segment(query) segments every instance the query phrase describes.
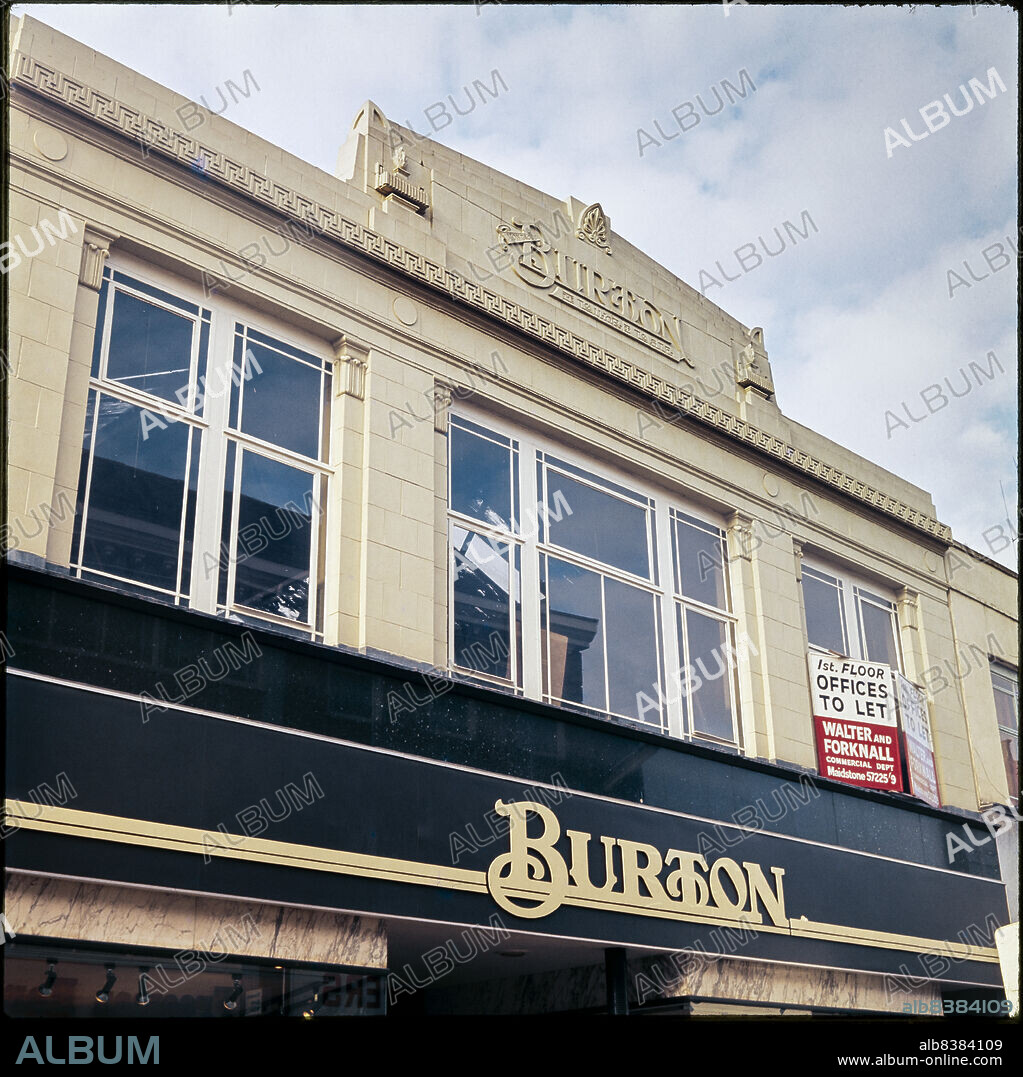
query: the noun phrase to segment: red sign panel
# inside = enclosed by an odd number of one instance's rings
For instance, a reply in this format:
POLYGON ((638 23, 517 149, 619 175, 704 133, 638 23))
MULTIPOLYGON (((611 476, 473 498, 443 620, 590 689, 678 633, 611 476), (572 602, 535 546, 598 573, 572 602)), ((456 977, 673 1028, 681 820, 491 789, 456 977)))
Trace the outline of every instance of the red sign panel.
POLYGON ((809 662, 819 772, 825 777, 860 787, 896 791, 903 790, 900 746, 892 688, 891 668, 887 665, 836 658, 810 653, 809 662))

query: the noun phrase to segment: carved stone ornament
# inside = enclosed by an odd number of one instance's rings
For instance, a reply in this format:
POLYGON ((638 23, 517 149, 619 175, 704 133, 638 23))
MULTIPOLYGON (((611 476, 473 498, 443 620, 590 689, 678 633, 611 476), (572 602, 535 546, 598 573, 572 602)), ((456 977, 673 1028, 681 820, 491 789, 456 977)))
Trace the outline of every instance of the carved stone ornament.
POLYGON ((403 144, 399 143, 395 148, 392 155, 392 165, 394 170, 399 173, 404 175, 408 175, 407 158, 406 152, 403 144))
POLYGON ((84 234, 79 280, 81 284, 97 292, 101 289, 103 268, 110 251, 110 245, 120 236, 87 223, 84 234))
POLYGON ((774 394, 773 380, 769 371, 763 337, 763 328, 755 327, 744 331, 745 342, 739 353, 737 364, 737 383, 744 388, 752 388, 768 397, 774 394))
POLYGON ((578 237, 611 254, 609 221, 599 203, 590 206, 583 210, 580 216, 577 232, 578 237))
POLYGON ((364 400, 366 370, 368 365, 369 349, 366 345, 353 339, 347 333, 334 340, 333 348, 338 364, 336 383, 336 396, 347 396, 359 400, 364 400))

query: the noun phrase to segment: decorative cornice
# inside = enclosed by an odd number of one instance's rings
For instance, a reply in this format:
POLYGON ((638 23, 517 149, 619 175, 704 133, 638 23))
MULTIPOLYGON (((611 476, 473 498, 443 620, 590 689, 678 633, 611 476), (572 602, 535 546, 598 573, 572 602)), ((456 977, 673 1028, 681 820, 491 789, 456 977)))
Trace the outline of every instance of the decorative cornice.
POLYGON ((274 211, 312 226, 323 236, 383 264, 479 312, 499 320, 676 410, 682 418, 689 418, 821 482, 839 492, 946 544, 953 541, 949 527, 878 489, 764 431, 594 343, 485 288, 317 202, 256 172, 210 147, 20 52, 9 84, 33 92, 105 128, 147 146, 147 156, 157 153, 274 211))

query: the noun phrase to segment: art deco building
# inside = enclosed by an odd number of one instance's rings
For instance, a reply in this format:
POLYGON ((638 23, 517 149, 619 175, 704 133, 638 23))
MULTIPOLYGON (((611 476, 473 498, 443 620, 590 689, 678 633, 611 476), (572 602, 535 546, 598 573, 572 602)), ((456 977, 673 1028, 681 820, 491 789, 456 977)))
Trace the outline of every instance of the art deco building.
POLYGON ((10 296, 8 363, 6 911, 6 1012, 19 1016, 597 1012, 903 1013, 908 999, 1005 1009, 997 930, 1016 921, 1014 879, 1018 668, 1015 574, 956 543, 925 492, 783 415, 762 330, 744 326, 617 234, 599 203, 540 192, 396 124, 371 100, 356 111, 332 176, 27 17, 15 22, 9 68, 11 195, 3 269, 10 296))

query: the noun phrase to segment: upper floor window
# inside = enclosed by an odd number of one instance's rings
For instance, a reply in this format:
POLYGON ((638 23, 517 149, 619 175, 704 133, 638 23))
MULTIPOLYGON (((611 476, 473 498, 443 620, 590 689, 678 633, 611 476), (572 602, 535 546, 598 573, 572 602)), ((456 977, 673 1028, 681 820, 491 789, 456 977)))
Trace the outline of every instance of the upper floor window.
POLYGON ((129 263, 123 268, 107 265, 101 289, 85 427, 71 565, 74 574, 234 618, 270 620, 318 635, 322 632, 322 598, 331 370, 330 360, 295 341, 292 331, 259 324, 249 312, 222 298, 204 307, 185 282, 154 277, 154 270, 129 263))
POLYGON ((894 600, 883 597, 846 574, 835 575, 805 562, 802 567, 802 590, 809 645, 813 648, 849 657, 888 664, 895 670, 901 670, 901 652, 899 644, 897 612, 894 600))
POLYGON ((1018 728, 1019 692, 1017 672, 1009 667, 991 660, 990 667, 996 714, 1009 794, 1012 804, 1018 804, 1019 796, 1018 728))
POLYGON ((677 736, 699 736, 731 744, 740 743, 735 686, 735 627, 730 608, 721 529, 671 506, 664 497, 582 463, 533 440, 460 414, 452 416, 449 429, 450 661, 452 668, 504 684, 544 701, 579 705, 598 713, 616 715, 677 736))

